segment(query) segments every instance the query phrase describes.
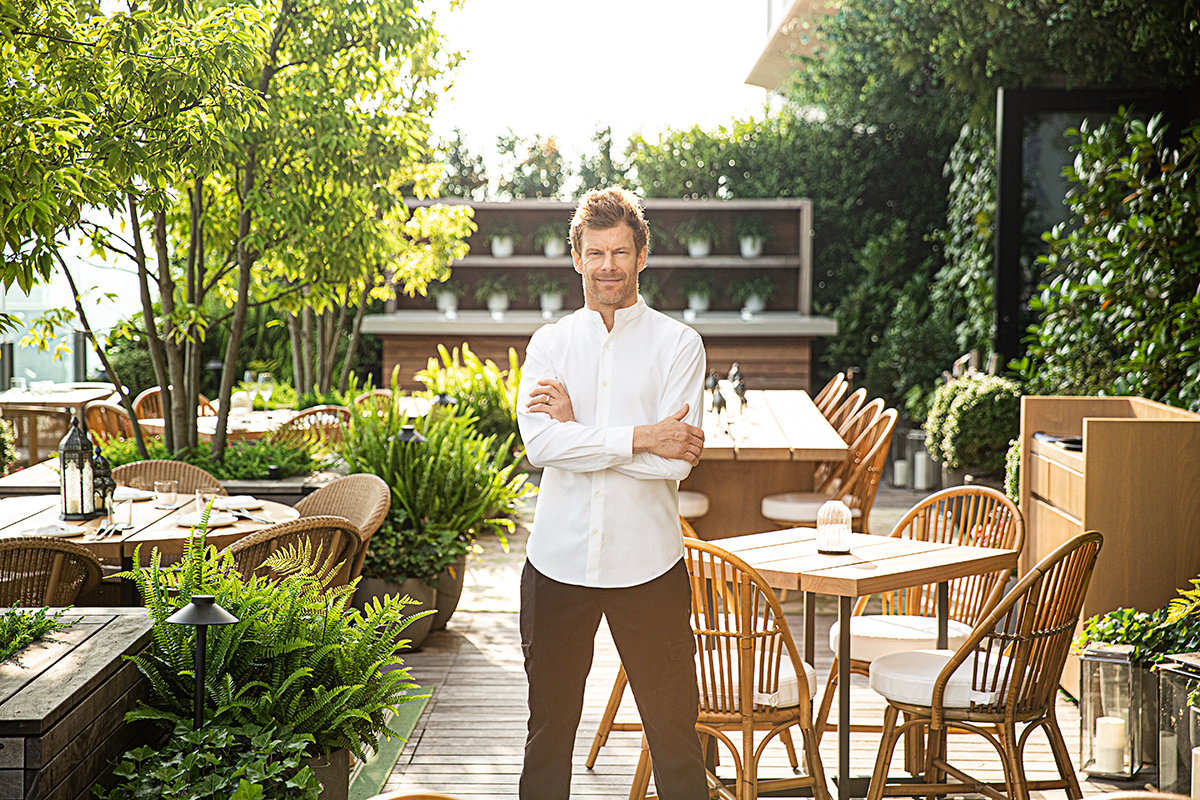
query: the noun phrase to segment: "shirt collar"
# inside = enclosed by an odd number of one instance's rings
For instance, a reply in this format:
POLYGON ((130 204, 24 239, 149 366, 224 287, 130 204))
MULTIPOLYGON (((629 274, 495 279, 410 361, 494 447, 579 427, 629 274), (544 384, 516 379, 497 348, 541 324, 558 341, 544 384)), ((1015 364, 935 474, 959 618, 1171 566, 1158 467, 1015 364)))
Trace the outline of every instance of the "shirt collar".
MULTIPOLYGON (((615 310, 614 316, 614 330, 636 319, 646 312, 648 308, 639 293, 635 305, 615 310)), ((597 326, 606 332, 603 319, 598 311, 590 309, 585 306, 579 309, 576 313, 580 315, 592 325, 597 326)))

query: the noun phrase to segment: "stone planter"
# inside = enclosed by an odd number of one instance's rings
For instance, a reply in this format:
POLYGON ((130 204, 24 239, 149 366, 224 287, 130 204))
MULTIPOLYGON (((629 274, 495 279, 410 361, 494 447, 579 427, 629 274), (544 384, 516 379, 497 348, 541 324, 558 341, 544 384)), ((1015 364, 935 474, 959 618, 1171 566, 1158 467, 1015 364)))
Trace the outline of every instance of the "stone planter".
POLYGON ((332 752, 328 759, 322 758, 311 758, 308 763, 322 787, 319 797, 323 800, 348 800, 349 792, 350 762, 350 753, 348 749, 342 748, 332 752))
POLYGON ((432 618, 431 630, 440 630, 445 628, 450 618, 456 609, 459 602, 463 586, 466 568, 466 554, 462 554, 454 564, 441 572, 438 576, 436 590, 436 604, 437 612, 432 618))
MULTIPOLYGON (((420 604, 406 606, 406 613, 413 614, 435 608, 436 590, 420 579, 408 578, 401 585, 378 578, 361 578, 352 601, 353 606, 361 610, 372 597, 397 596, 407 595, 420 604)), ((432 627, 433 614, 410 623, 404 630, 404 636, 410 640, 409 649, 419 649, 432 627)))
POLYGON ((563 239, 559 238, 553 238, 547 240, 543 245, 543 252, 546 257, 553 258, 562 257, 565 253, 565 243, 563 239))

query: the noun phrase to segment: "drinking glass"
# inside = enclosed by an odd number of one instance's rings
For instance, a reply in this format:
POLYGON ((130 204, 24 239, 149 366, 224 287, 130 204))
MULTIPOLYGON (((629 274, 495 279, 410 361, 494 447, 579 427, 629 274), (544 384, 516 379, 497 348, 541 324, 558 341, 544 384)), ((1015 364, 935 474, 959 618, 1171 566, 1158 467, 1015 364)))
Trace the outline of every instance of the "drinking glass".
POLYGON ((110 524, 118 530, 128 530, 134 527, 132 521, 133 499, 126 500, 113 500, 110 506, 110 513, 109 518, 110 524))
POLYGON ((264 372, 259 374, 258 383, 258 393, 263 397, 264 403, 264 408, 268 407, 269 401, 276 385, 273 376, 269 373, 264 372))
POLYGON ((12 388, 24 393, 27 389, 27 379, 23 377, 14 377, 12 383, 12 388))
POLYGON ((157 503, 155 507, 159 509, 174 509, 178 507, 178 490, 179 484, 177 480, 162 480, 154 482, 154 489, 156 496, 157 503))
POLYGON ((250 410, 252 411, 257 394, 257 390, 259 375, 258 371, 249 370, 244 371, 243 382, 244 387, 249 396, 250 402, 250 410))
POLYGON ((219 494, 219 489, 215 488, 204 488, 195 490, 196 502, 197 506, 196 510, 202 513, 219 494))

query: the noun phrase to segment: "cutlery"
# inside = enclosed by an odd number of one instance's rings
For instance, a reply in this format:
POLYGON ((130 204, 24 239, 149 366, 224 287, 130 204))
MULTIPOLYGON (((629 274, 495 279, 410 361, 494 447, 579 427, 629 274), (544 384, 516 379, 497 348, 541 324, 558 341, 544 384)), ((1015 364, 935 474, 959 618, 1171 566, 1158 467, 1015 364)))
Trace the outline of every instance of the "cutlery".
POLYGON ((247 520, 254 521, 265 524, 275 524, 275 520, 251 514, 243 510, 229 510, 233 515, 247 520))

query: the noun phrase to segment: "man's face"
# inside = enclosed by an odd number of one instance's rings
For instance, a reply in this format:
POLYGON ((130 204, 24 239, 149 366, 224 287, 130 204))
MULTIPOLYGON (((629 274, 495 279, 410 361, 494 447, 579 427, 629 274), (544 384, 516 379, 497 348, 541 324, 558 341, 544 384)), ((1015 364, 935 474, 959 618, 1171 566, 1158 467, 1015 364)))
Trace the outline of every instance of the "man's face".
POLYGON ((629 307, 637 302, 637 274, 646 266, 647 252, 645 248, 639 253, 635 248, 633 232, 628 224, 622 223, 614 227, 603 229, 583 228, 581 238, 582 252, 572 252, 576 272, 582 274, 586 307, 597 311, 629 307))

